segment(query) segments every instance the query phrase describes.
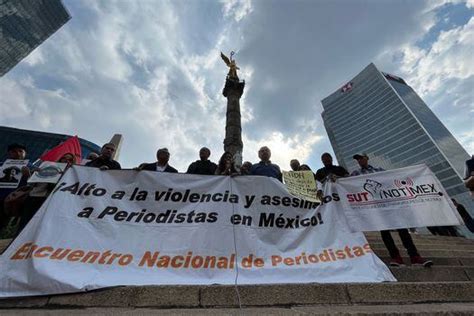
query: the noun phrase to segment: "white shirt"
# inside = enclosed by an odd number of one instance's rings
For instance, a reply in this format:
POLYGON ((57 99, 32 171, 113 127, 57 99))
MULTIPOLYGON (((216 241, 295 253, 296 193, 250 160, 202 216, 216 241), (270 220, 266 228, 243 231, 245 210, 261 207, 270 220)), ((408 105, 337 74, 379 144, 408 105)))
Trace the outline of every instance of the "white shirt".
POLYGON ((162 172, 166 169, 167 165, 167 164, 163 166, 158 165, 158 162, 156 165, 156 171, 161 172, 162 172))

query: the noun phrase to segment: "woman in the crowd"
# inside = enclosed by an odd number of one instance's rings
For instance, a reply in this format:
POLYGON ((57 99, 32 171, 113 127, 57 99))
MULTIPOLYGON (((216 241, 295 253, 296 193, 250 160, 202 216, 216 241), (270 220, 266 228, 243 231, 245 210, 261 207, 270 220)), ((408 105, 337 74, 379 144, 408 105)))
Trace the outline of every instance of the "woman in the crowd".
POLYGON ((229 152, 225 152, 221 157, 219 161, 218 166, 215 173, 217 175, 238 175, 239 173, 235 167, 233 157, 231 153, 229 152))

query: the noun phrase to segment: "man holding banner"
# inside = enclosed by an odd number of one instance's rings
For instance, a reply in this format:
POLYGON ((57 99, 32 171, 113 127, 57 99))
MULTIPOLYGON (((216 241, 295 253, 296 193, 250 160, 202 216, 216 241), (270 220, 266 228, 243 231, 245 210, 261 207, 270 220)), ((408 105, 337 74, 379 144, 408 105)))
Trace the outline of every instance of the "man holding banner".
MULTIPOLYGON (((413 242, 413 241, 407 228, 402 229, 398 229, 399 236, 410 257, 411 264, 417 264, 429 267, 433 265, 432 260, 426 260, 419 255, 416 247, 413 242)), ((391 257, 390 266, 399 266, 404 264, 403 260, 389 230, 382 230, 381 235, 384 243, 391 257)), ((351 173, 351 176, 355 176, 385 171, 383 168, 377 168, 370 165, 368 163, 369 158, 367 154, 363 153, 354 155, 353 158, 358 162, 360 169, 356 170, 351 173)))

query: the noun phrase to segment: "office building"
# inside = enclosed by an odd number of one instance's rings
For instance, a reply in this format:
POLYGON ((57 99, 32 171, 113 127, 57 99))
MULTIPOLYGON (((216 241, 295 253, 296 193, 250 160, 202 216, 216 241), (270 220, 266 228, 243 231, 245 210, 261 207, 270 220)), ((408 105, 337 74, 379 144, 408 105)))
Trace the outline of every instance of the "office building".
POLYGON ((60 0, 0 0, 0 77, 6 73, 67 22, 71 17, 60 0))
POLYGON ((339 164, 351 171, 357 168, 359 164, 352 158, 355 153, 367 153, 370 158, 370 164, 388 169, 394 169, 424 163, 434 172, 450 196, 466 206, 471 213, 474 211, 474 205, 462 180, 465 162, 471 157, 412 88, 400 77, 379 71, 374 64, 370 64, 361 72, 341 88, 322 100, 324 111, 322 115, 325 126, 334 151, 339 164))
MULTIPOLYGON (((72 136, 69 135, 59 134, 35 131, 0 126, 0 161, 4 161, 6 158, 8 144, 19 143, 27 147, 27 156, 26 158, 33 162, 49 149, 53 148, 72 136)), ((85 157, 91 152, 100 153, 101 147, 89 141, 80 138, 79 140, 81 146, 82 156, 85 157)))

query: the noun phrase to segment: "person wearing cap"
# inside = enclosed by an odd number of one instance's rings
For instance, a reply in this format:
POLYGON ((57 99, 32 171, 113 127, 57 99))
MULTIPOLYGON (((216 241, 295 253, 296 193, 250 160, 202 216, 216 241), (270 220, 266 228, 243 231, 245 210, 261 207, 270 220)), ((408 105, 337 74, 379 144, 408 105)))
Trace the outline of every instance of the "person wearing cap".
POLYGON ((374 167, 373 166, 368 164, 368 160, 369 160, 368 156, 365 152, 361 154, 357 154, 353 156, 353 159, 357 160, 359 163, 360 169, 354 170, 351 174, 351 176, 355 176, 363 174, 373 173, 375 172, 386 171, 382 168, 378 168, 374 167))
POLYGON ((217 167, 217 165, 209 160, 210 154, 211 154, 210 150, 206 147, 204 147, 200 149, 199 154, 200 160, 198 160, 190 164, 188 168, 186 173, 190 174, 209 175, 214 175, 217 167))
POLYGON ((88 162, 87 162, 85 166, 98 168, 101 170, 121 170, 121 165, 117 161, 112 158, 116 148, 115 144, 111 143, 107 143, 102 146, 100 155, 96 158, 88 162))
MULTIPOLYGON (((425 267, 429 267, 433 265, 432 260, 427 260, 420 256, 408 230, 409 229, 397 229, 398 233, 402 242, 408 253, 412 265, 422 265, 425 267)), ((391 257, 390 266, 399 266, 404 264, 404 262, 389 230, 381 231, 382 239, 391 257)), ((355 176, 374 173, 377 172, 386 171, 382 168, 376 168, 368 164, 369 158, 365 153, 353 155, 353 159, 357 160, 360 168, 352 172, 350 176, 355 176)))
POLYGON ((144 170, 162 172, 177 173, 178 171, 174 168, 168 164, 170 156, 170 154, 167 148, 161 148, 157 150, 156 158, 157 156, 157 161, 153 163, 142 163, 136 170, 141 171, 139 170, 144 170))

